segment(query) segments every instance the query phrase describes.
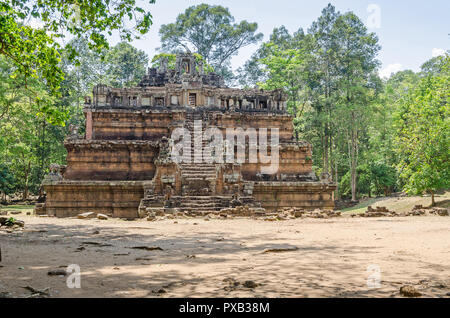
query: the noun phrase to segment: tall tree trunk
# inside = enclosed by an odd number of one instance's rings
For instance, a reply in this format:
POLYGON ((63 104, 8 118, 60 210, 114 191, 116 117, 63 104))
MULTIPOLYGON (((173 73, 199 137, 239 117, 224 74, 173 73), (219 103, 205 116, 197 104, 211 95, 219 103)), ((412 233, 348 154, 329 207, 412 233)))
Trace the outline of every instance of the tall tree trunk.
POLYGON ((352 201, 356 201, 356 186, 357 178, 356 171, 356 167, 354 163, 354 149, 353 140, 351 148, 352 146, 351 170, 351 185, 352 201))
POLYGON ((329 171, 328 160, 329 162, 328 151, 328 140, 327 129, 325 129, 324 143, 324 147, 323 164, 323 173, 328 173, 329 171))
POLYGON ((339 186, 338 173, 337 160, 335 160, 335 181, 336 185, 335 196, 336 200, 339 200, 339 186))
POLYGON ((23 195, 22 199, 25 200, 28 198, 28 191, 29 193, 28 184, 30 170, 31 162, 30 160, 28 163, 28 165, 25 171, 25 183, 24 188, 23 195))
POLYGON ((433 190, 431 192, 431 199, 432 201, 431 206, 434 207, 436 206, 435 198, 435 194, 433 190))
POLYGON ((350 137, 348 142, 349 154, 350 169, 351 177, 351 183, 352 201, 357 201, 357 172, 356 172, 358 160, 358 134, 357 127, 355 127, 355 115, 353 111, 351 117, 352 119, 352 126, 350 129, 350 137))

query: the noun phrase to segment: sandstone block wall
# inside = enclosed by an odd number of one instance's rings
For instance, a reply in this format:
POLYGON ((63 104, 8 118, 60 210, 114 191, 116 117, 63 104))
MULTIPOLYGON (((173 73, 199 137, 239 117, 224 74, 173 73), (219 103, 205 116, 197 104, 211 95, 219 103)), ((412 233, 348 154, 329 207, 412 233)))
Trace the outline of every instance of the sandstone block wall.
POLYGON ((47 184, 43 186, 47 194, 46 203, 46 214, 58 217, 73 217, 84 212, 91 212, 102 213, 112 217, 125 218, 137 218, 139 204, 144 195, 144 183, 140 182, 94 182, 90 181, 86 182, 66 181, 53 184, 47 184))

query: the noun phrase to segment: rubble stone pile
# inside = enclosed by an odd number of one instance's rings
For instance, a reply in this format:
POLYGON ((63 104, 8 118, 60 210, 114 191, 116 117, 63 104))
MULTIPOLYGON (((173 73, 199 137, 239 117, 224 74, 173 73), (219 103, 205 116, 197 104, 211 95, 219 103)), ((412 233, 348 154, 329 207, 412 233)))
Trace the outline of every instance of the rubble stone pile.
POLYGON ((450 209, 448 208, 432 208, 429 213, 432 214, 442 216, 450 216, 450 209))
POLYGON ((246 217, 256 219, 262 219, 266 221, 280 221, 299 218, 309 218, 326 219, 341 216, 341 212, 339 212, 328 210, 317 209, 313 211, 292 207, 294 208, 285 208, 275 212, 270 212, 260 207, 249 205, 224 208, 219 211, 202 211, 202 215, 188 211, 181 211, 177 208, 147 208, 146 211, 148 221, 154 221, 166 219, 186 218, 203 216, 206 219, 228 219, 236 217, 246 217))
POLYGON ((11 217, 0 217, 0 230, 4 230, 4 229, 8 231, 20 230, 24 228, 25 226, 25 222, 20 220, 15 219, 11 217))
POLYGON ((359 215, 362 217, 391 217, 400 216, 395 211, 391 211, 385 207, 381 207, 383 206, 373 208, 372 206, 368 206, 368 207, 367 211, 363 214, 359 215))
POLYGON ((369 206, 367 210, 364 214, 353 214, 350 216, 354 217, 358 216, 363 217, 397 217, 420 216, 433 215, 446 216, 450 216, 449 208, 441 208, 437 207, 431 208, 424 207, 421 205, 416 205, 411 211, 404 213, 399 213, 390 210, 385 207, 378 207, 372 208, 374 207, 369 206))
POLYGON ((406 213, 406 216, 418 216, 429 215, 446 216, 450 216, 450 213, 448 208, 433 207, 424 207, 421 205, 416 205, 412 210, 412 211, 406 213))
POLYGON ((327 210, 317 209, 313 211, 300 208, 298 208, 292 207, 294 208, 286 208, 280 211, 281 212, 276 214, 287 219, 290 218, 315 218, 326 219, 335 217, 339 217, 341 216, 341 212, 331 211, 333 210, 327 210))

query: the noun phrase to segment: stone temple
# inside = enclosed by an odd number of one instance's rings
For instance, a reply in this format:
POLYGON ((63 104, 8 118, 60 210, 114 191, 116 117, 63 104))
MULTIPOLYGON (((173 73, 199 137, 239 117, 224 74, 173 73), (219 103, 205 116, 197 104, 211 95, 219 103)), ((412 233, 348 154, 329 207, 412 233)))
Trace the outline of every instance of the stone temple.
MULTIPOLYGON (((194 54, 177 54, 175 69, 169 69, 167 60, 163 59, 158 69, 150 67, 137 88, 113 88, 102 85, 94 86, 92 97, 86 97, 84 111, 86 119, 85 135, 81 139, 76 127, 72 127, 71 132, 65 143, 67 154, 67 166, 52 165, 50 173, 43 182, 47 200, 37 206, 36 213, 68 218, 83 212, 103 213, 113 217, 128 218, 144 217, 151 211, 166 213, 183 212, 190 215, 201 215, 220 211, 229 207, 245 206, 254 210, 275 212, 287 207, 297 207, 309 210, 334 208, 333 193, 336 187, 325 174, 318 179, 312 170, 312 149, 309 143, 296 140, 293 134, 292 116, 286 110, 286 95, 280 91, 246 90, 226 87, 222 78, 214 73, 205 74, 202 62, 197 62, 194 54), (265 130, 270 136, 276 128, 279 136, 277 165, 274 171, 264 171, 269 164, 259 159, 262 151, 261 143, 256 144, 248 132, 265 130), (173 155, 176 142, 172 135, 181 129, 192 133, 181 137, 193 145, 201 146, 203 151, 197 152, 184 147, 180 153, 191 160, 176 160, 173 155), (224 152, 217 153, 217 148, 207 148, 218 133, 223 134, 224 148, 236 150, 229 161, 224 152), (227 142, 226 131, 236 132, 236 144, 227 142), (225 160, 203 161, 201 156, 208 151, 216 158, 225 160), (249 150, 253 146, 258 152, 257 161, 251 161, 249 150), (245 150, 244 156, 237 160, 239 146, 245 150), (213 126, 216 134, 214 138, 206 133, 213 126)), ((275 150, 267 135, 267 156, 275 150)))

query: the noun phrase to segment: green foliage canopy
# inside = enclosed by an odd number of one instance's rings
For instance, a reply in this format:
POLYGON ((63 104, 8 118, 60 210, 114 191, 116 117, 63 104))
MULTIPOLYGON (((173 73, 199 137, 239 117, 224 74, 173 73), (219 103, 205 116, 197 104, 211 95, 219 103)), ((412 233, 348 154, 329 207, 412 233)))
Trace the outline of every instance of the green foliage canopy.
MULTIPOLYGON (((151 14, 137 5, 135 0, 110 1, 106 0, 71 0, 67 1, 51 0, 1 0, 0 5, 0 55, 5 57, 14 64, 13 78, 22 78, 27 86, 28 78, 40 78, 45 84, 51 95, 58 96, 60 85, 65 76, 60 65, 61 60, 59 40, 68 34, 77 37, 87 38, 90 48, 99 52, 108 47, 106 35, 112 35, 113 30, 118 32, 121 38, 129 41, 148 31, 151 25, 151 14), (31 27, 32 23, 42 24, 38 27, 31 27)), ((77 51, 69 46, 69 59, 76 59, 77 51)), ((49 106, 41 110, 52 115, 57 112, 49 106)), ((148 0, 150 4, 156 0, 148 0)))
POLYGON ((438 73, 433 72, 421 79, 416 88, 407 94, 403 99, 396 116, 398 151, 400 158, 399 168, 401 172, 400 176, 404 178, 407 191, 413 193, 431 192, 433 196, 432 200, 434 205, 434 193, 441 189, 450 188, 450 110, 449 106, 450 90, 450 55, 446 53, 446 57, 440 57, 442 68, 438 73))
POLYGON ((257 27, 257 23, 251 23, 244 20, 239 23, 234 23, 234 18, 228 9, 218 5, 201 4, 187 8, 185 12, 179 15, 174 23, 162 25, 159 32, 162 44, 161 48, 162 52, 171 53, 182 50, 197 53, 204 57, 208 64, 212 65, 217 72, 225 74, 231 58, 243 47, 256 43, 262 39, 263 35, 260 33, 256 33, 257 27))

